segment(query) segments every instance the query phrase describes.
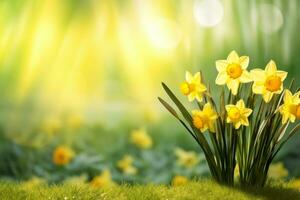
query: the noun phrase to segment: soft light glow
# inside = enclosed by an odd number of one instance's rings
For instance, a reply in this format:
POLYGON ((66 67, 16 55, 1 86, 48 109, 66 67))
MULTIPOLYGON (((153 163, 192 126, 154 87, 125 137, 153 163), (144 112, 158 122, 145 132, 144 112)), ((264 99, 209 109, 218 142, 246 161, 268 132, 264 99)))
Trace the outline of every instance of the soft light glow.
POLYGON ((215 26, 222 21, 224 12, 223 7, 220 1, 218 0, 203 0, 199 1, 195 1, 194 8, 194 15, 197 21, 201 26, 206 27, 211 27, 215 26))
POLYGON ((178 45, 181 39, 182 34, 176 22, 172 21, 173 20, 161 19, 157 19, 159 20, 155 20, 146 27, 146 30, 149 38, 152 44, 156 47, 160 49, 166 50, 170 50, 176 48, 178 45))
POLYGON ((277 32, 282 27, 283 23, 283 16, 281 10, 276 6, 272 4, 259 4, 257 9, 258 15, 253 15, 254 11, 252 13, 253 20, 255 20, 257 24, 258 24, 261 31, 267 34, 271 34, 277 32))

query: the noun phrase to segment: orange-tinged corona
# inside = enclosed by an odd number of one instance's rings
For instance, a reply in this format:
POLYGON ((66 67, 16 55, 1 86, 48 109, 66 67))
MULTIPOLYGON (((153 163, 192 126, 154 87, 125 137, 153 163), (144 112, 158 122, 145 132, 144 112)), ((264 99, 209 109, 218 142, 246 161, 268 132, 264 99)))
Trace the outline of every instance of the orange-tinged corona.
POLYGON ((271 76, 270 76, 266 79, 265 84, 266 89, 271 92, 275 92, 279 90, 280 90, 282 83, 281 78, 279 76, 273 75, 271 76))
POLYGON ((205 123, 205 119, 204 118, 199 116, 200 115, 197 115, 193 117, 193 123, 196 128, 201 129, 203 128, 205 123))
POLYGON ((241 116, 239 109, 235 107, 234 107, 228 111, 228 115, 231 120, 234 121, 234 122, 239 120, 241 116))
POLYGON ((229 77, 230 75, 230 78, 234 79, 239 78, 242 74, 243 73, 242 69, 240 65, 235 63, 231 63, 233 64, 229 64, 226 69, 226 71, 228 75, 229 77))
POLYGON ((300 119, 300 92, 298 92, 294 94, 292 94, 290 90, 286 89, 285 92, 283 100, 285 102, 280 106, 279 111, 281 113, 282 117, 282 124, 284 124, 288 122, 294 123, 296 120, 296 119, 300 119))

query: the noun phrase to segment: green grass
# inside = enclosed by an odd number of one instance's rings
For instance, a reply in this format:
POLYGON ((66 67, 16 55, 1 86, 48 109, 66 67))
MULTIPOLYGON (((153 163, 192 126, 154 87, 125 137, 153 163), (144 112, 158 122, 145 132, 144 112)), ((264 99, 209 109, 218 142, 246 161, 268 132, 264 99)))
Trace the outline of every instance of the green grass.
POLYGON ((202 180, 204 181, 192 182, 183 186, 175 186, 177 187, 150 185, 144 186, 140 185, 132 186, 124 185, 102 190, 93 188, 88 185, 55 185, 49 186, 45 185, 33 186, 29 186, 21 183, 1 182, 0 185, 0 200, 12 199, 16 200, 23 199, 35 200, 52 199, 69 200, 76 199, 103 199, 107 200, 112 199, 116 199, 120 200, 125 199, 134 199, 138 200, 151 199, 159 200, 160 199, 168 200, 179 199, 203 199, 207 200, 214 199, 220 199, 224 200, 228 199, 249 200, 259 199, 274 200, 278 199, 283 200, 300 199, 300 191, 298 190, 291 189, 287 183, 277 183, 262 189, 254 188, 241 189, 240 187, 230 188, 225 186, 221 186, 209 180, 202 180))

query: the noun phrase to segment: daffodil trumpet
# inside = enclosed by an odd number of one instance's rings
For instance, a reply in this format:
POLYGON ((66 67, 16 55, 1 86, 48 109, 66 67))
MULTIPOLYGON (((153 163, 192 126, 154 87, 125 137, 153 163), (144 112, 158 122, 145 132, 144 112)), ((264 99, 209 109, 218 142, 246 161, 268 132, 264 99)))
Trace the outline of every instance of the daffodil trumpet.
POLYGON ((234 50, 223 60, 216 61, 216 68, 218 72, 215 82, 218 85, 224 85, 227 87, 222 88, 218 105, 216 104, 209 86, 205 85, 201 72, 192 73, 187 71, 185 75, 185 80, 180 86, 180 90, 182 95, 186 96, 189 102, 194 103, 197 108, 192 110, 188 110, 168 87, 165 83, 162 83, 163 88, 178 109, 180 114, 169 104, 159 96, 159 100, 162 104, 185 128, 198 144, 204 153, 212 176, 217 182, 224 183, 228 185, 234 185, 236 178, 242 186, 254 186, 263 187, 267 182, 269 168, 274 158, 283 146, 300 128, 300 123, 289 129, 300 117, 300 92, 293 90, 293 80, 287 89, 284 89, 284 81, 287 76, 287 72, 278 70, 276 63, 272 60, 268 62, 264 70, 260 69, 253 69, 249 72, 247 70, 250 60, 248 56, 239 56, 234 50), (238 176, 234 175, 238 172, 238 176))

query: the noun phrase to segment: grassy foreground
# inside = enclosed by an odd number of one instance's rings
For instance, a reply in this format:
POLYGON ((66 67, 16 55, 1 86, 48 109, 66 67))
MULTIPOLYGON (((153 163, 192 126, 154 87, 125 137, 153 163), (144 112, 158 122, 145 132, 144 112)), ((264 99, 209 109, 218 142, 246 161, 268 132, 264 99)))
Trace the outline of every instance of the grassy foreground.
POLYGON ((30 186, 19 183, 0 182, 0 199, 2 200, 15 199, 13 200, 26 199, 30 200, 51 199, 69 200, 76 199, 103 199, 107 200, 112 199, 116 199, 120 200, 125 199, 135 199, 139 200, 148 199, 162 199, 166 200, 181 199, 203 199, 207 200, 214 199, 220 199, 224 200, 229 199, 250 200, 265 199, 275 200, 278 199, 283 200, 300 199, 300 190, 291 189, 288 184, 278 184, 261 189, 249 188, 245 189, 237 188, 229 188, 225 186, 221 186, 209 180, 203 180, 205 181, 191 182, 186 185, 173 187, 169 186, 159 186, 153 185, 141 186, 116 186, 112 188, 102 190, 94 188, 88 185, 60 185, 46 186, 48 185, 30 186))

